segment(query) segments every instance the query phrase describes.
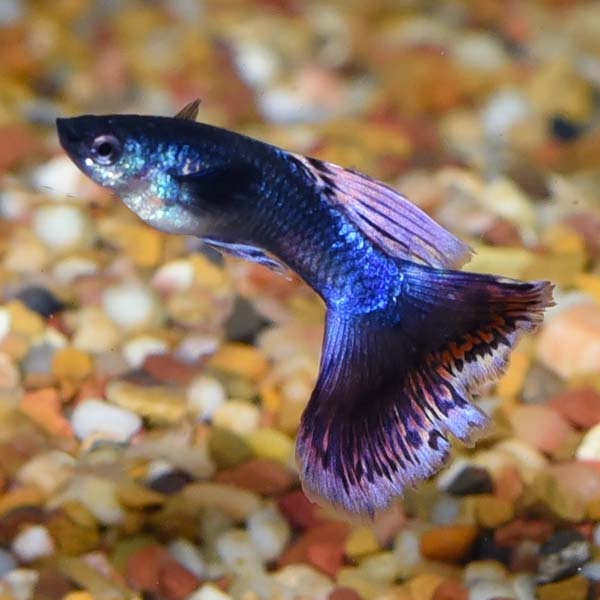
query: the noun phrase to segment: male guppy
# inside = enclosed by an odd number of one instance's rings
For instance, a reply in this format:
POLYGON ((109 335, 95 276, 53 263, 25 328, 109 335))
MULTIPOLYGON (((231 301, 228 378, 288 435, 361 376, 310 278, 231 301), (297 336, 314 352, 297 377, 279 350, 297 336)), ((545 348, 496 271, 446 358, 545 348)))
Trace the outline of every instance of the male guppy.
POLYGON ((542 321, 544 309, 552 304, 552 286, 547 282, 526 282, 456 271, 470 256, 471 250, 395 190, 360 173, 311 158, 300 156, 230 131, 195 122, 198 105, 195 101, 172 118, 131 115, 83 116, 56 121, 61 144, 78 167, 96 182, 113 190, 146 223, 165 232, 198 236, 211 246, 277 270, 293 269, 325 300, 327 314, 319 377, 302 419, 297 441, 297 458, 304 487, 310 497, 353 513, 372 514, 384 508, 409 485, 428 477, 441 467, 449 452, 449 433, 467 442, 472 431, 485 425, 487 417, 471 403, 471 391, 483 382, 502 374, 511 348, 521 333, 532 330, 542 321))

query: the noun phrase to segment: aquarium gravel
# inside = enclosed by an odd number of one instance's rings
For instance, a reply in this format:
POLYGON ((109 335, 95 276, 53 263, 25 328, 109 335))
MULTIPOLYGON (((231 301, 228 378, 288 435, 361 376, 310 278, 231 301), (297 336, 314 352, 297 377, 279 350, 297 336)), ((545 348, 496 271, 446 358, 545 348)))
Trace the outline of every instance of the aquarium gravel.
POLYGON ((0 521, 0 600, 592 600, 600 594, 600 3, 565 0, 509 2, 448 0, 433 3, 412 1, 188 0, 165 1, 1 0, 0 5, 0 521), (353 521, 309 502, 300 487, 294 459, 294 437, 317 376, 324 312, 321 302, 298 278, 285 278, 254 264, 208 252, 197 239, 164 235, 147 227, 113 197, 80 174, 59 147, 53 123, 57 116, 110 112, 172 115, 196 96, 202 99, 199 120, 248 134, 285 148, 361 170, 394 186, 478 252, 465 269, 529 280, 553 280, 556 301, 539 332, 520 341, 504 378, 483 388, 477 401, 493 422, 471 449, 457 443, 448 466, 373 521, 353 521))

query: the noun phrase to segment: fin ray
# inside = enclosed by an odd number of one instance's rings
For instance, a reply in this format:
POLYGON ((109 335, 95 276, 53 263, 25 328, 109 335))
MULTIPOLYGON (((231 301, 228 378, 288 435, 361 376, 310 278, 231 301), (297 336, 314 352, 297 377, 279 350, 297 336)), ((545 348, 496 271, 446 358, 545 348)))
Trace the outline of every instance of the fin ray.
POLYGON ((396 190, 357 171, 346 169, 337 165, 293 154, 293 158, 301 164, 305 171, 315 182, 328 200, 345 213, 363 232, 371 241, 393 257, 408 260, 418 260, 430 266, 438 268, 458 268, 470 259, 472 251, 468 246, 434 221, 425 213, 396 190))
POLYGON ((551 304, 551 286, 546 282, 523 283, 489 276, 436 270, 412 264, 404 276, 404 293, 395 306, 399 318, 395 321, 388 315, 349 316, 328 312, 319 380, 303 417, 297 441, 297 457, 304 488, 309 496, 351 513, 372 514, 384 509, 409 486, 434 474, 446 460, 450 447, 449 434, 468 443, 473 432, 486 424, 487 418, 471 401, 471 395, 482 382, 498 377, 505 369, 511 348, 522 333, 533 329, 541 322, 544 309, 551 304), (443 293, 435 297, 430 293, 439 285, 443 293), (452 293, 456 299, 449 301, 447 293, 452 293))

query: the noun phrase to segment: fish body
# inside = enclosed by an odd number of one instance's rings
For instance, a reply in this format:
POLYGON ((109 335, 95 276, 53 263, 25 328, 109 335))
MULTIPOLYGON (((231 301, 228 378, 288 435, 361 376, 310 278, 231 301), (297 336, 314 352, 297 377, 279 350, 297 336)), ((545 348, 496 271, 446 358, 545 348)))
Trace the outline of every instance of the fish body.
POLYGON ((281 272, 292 269, 325 300, 327 315, 319 378, 303 416, 297 440, 297 457, 304 488, 312 498, 352 513, 371 515, 385 508, 409 486, 433 474, 444 463, 449 451, 448 433, 468 442, 471 432, 486 425, 486 416, 471 403, 471 393, 483 382, 501 375, 511 348, 522 332, 534 329, 542 321, 544 309, 551 304, 551 285, 547 282, 522 282, 456 270, 470 258, 471 250, 395 190, 360 173, 336 165, 297 155, 230 131, 195 122, 196 103, 173 118, 132 115, 86 116, 57 120, 60 143, 79 168, 97 182, 113 190, 146 223, 165 232, 198 236, 214 247, 281 272))

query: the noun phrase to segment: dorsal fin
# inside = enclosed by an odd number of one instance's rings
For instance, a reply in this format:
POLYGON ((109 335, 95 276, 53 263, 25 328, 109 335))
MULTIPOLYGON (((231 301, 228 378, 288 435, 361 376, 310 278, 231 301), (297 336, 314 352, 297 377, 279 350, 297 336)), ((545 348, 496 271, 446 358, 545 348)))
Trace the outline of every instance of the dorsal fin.
POLYGON ((175 118, 186 120, 195 121, 197 117, 199 108, 201 101, 198 97, 196 99, 185 105, 174 117, 175 118))
POLYGON ((340 210, 376 245, 390 256, 406 260, 419 260, 430 266, 437 268, 458 268, 470 259, 472 250, 464 243, 438 224, 419 208, 396 190, 359 172, 347 169, 334 164, 294 154, 294 158, 299 161, 314 181, 326 199, 334 204, 340 210))

